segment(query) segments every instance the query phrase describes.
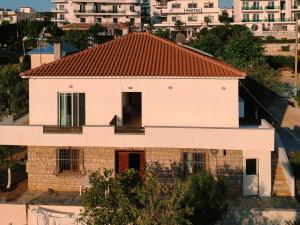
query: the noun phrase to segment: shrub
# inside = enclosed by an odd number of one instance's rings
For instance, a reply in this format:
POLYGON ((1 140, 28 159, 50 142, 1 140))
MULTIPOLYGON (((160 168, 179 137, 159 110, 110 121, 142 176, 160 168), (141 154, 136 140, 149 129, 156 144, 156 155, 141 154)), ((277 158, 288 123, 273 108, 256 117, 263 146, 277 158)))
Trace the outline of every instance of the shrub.
POLYGON ((282 51, 289 51, 290 49, 290 45, 286 45, 288 46, 281 46, 282 51))
POLYGON ((294 57, 290 56, 268 56, 266 57, 267 61, 271 68, 276 69, 282 68, 284 67, 288 67, 292 69, 294 68, 294 57))
POLYGON ((185 206, 191 210, 190 214, 186 216, 192 224, 214 224, 222 218, 227 209, 228 205, 227 199, 228 193, 225 183, 221 180, 215 180, 211 174, 205 172, 201 172, 190 177, 188 186, 186 194, 185 203, 184 201, 185 206))

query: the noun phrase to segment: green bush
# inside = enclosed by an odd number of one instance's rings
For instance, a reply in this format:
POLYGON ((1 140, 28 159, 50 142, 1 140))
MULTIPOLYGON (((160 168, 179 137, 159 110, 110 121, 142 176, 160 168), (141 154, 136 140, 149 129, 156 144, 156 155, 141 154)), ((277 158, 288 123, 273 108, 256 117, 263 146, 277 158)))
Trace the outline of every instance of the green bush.
POLYGON ((285 38, 277 39, 273 36, 268 36, 262 41, 265 43, 295 43, 295 39, 289 39, 285 38))
POLYGON ((288 46, 281 46, 282 51, 289 51, 290 49, 290 45, 286 45, 288 46))
POLYGON ((294 68, 294 57, 290 56, 267 56, 266 59, 267 63, 269 64, 271 68, 275 69, 279 69, 284 67, 288 67, 292 69, 294 68))

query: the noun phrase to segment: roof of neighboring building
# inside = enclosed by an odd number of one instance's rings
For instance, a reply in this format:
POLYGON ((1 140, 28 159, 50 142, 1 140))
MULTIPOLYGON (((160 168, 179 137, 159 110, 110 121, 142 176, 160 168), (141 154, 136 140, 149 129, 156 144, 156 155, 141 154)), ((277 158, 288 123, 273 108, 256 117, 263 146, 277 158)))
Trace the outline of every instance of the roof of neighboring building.
POLYGON ((220 60, 202 53, 167 40, 148 33, 131 33, 97 46, 69 56, 48 64, 43 65, 35 69, 24 72, 21 76, 34 77, 149 77, 153 78, 164 77, 182 77, 186 78, 201 77, 223 77, 242 78, 247 74, 227 64, 220 60))
MULTIPOLYGON (((27 53, 29 54, 54 54, 54 45, 49 43, 39 48, 37 48, 32 50, 27 53)), ((68 55, 69 54, 71 54, 77 52, 81 51, 80 50, 67 43, 63 43, 61 44, 61 48, 62 54, 68 55)))
MULTIPOLYGON (((94 23, 71 23, 69 24, 64 25, 60 28, 65 31, 74 29, 79 30, 86 30, 90 28, 92 26, 96 24, 94 23)), ((127 27, 125 23, 122 23, 120 22, 116 24, 112 23, 101 23, 100 25, 109 29, 115 28, 116 29, 128 29, 128 25, 127 27)))

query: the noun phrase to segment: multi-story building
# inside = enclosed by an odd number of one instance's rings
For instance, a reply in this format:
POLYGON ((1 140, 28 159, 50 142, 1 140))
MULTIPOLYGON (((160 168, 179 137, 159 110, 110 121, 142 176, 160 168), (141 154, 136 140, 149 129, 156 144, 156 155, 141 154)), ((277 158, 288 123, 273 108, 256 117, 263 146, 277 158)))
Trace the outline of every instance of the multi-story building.
POLYGON ((9 23, 14 24, 18 22, 23 20, 32 21, 36 19, 36 11, 33 9, 29 7, 21 7, 19 11, 9 10, 3 10, 5 9, 0 10, 0 23, 2 23, 4 21, 8 21, 9 23))
POLYGON ((274 149, 274 130, 264 119, 260 125, 241 124, 239 117, 243 114, 239 97, 239 80, 245 78, 245 73, 217 59, 198 51, 161 38, 148 33, 133 33, 23 73, 22 77, 29 80, 29 123, 24 125, 0 125, 0 144, 28 146, 28 189, 45 191, 50 188, 56 191, 79 191, 82 182, 91 171, 102 171, 106 168, 119 173, 135 167, 142 175, 147 168, 161 180, 166 179, 170 181, 180 171, 186 174, 207 170, 217 177, 224 176, 231 190, 237 195, 248 195, 271 196, 271 153, 274 149))
POLYGON ((194 33, 198 31, 205 26, 210 25, 215 25, 219 24, 219 16, 220 10, 217 0, 198 0, 194 1, 188 0, 173 0, 169 1, 165 0, 150 0, 151 8, 151 14, 152 20, 155 28, 164 28, 172 30, 176 30, 176 26, 175 24, 177 20, 183 22, 183 28, 186 32, 187 37, 191 37, 194 33))
POLYGON ((297 1, 289 0, 276 0, 272 1, 266 0, 233 0, 234 10, 234 22, 238 24, 243 24, 247 26, 252 30, 255 35, 262 36, 266 36, 270 35, 275 36, 286 36, 291 38, 295 30, 295 23, 296 13, 300 13, 300 8, 298 5, 297 1))
POLYGON ((50 11, 55 14, 55 18, 52 19, 53 22, 56 22, 60 25, 71 23, 116 23, 114 24, 130 22, 133 23, 136 27, 140 27, 141 21, 141 4, 140 0, 116 0, 118 1, 110 0, 84 0, 86 1, 78 0, 50 0, 57 6, 50 11))

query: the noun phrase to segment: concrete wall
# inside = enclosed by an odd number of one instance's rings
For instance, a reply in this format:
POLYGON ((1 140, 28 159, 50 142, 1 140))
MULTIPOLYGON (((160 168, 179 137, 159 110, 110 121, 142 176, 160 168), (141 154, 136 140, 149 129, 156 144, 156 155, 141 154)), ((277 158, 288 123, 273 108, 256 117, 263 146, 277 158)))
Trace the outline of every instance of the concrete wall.
MULTIPOLYGON (((234 150, 227 150, 225 155, 221 149, 218 155, 212 155, 208 149, 185 149, 163 148, 121 148, 117 149, 111 148, 86 148, 88 147, 82 149, 84 161, 81 167, 85 174, 88 174, 93 171, 103 172, 105 168, 115 170, 115 152, 119 150, 137 151, 138 150, 145 151, 146 167, 160 180, 168 180, 176 178, 181 167, 182 163, 183 152, 202 152, 206 153, 207 159, 207 170, 217 177, 224 177, 232 193, 242 196, 242 178, 243 180, 242 172, 243 166, 242 151, 234 150)), ((84 179, 84 175, 72 174, 66 174, 64 175, 55 173, 56 165, 56 147, 28 147, 28 161, 27 165, 28 177, 28 186, 29 190, 46 190, 50 187, 56 191, 79 191, 79 186, 84 179)))
MULTIPOLYGON (((295 52, 296 48, 294 43, 272 43, 268 44, 264 44, 265 52, 266 55, 274 55, 291 56, 295 56, 295 52), (290 46, 290 50, 288 51, 282 51, 281 47, 283 46, 290 46)), ((300 48, 300 47, 298 47, 298 51, 300 48)), ((292 36, 293 38, 295 37, 293 36, 292 36)))
POLYGON ((191 126, 214 127, 238 127, 239 112, 238 111, 238 79, 88 79, 30 79, 30 125, 58 125, 58 109, 57 96, 58 92, 85 92, 86 96, 86 125, 108 125, 115 115, 121 117, 122 103, 122 92, 142 92, 142 126, 191 126))
POLYGON ((68 221, 74 221, 70 223, 62 223, 66 225, 70 225, 77 224, 75 219, 79 217, 78 216, 82 207, 78 206, 68 206, 46 205, 28 205, 27 211, 28 213, 26 217, 26 205, 24 204, 19 204, 11 203, 13 204, 5 203, 0 204, 0 225, 9 225, 7 224, 16 225, 46 225, 45 223, 41 223, 41 219, 38 224, 37 217, 37 210, 39 210, 47 215, 49 210, 50 211, 54 211, 60 213, 70 213, 74 215, 73 218, 68 221))
POLYGON ((42 65, 45 64, 52 62, 54 62, 54 54, 32 54, 30 55, 31 59, 31 69, 33 69, 42 65))

